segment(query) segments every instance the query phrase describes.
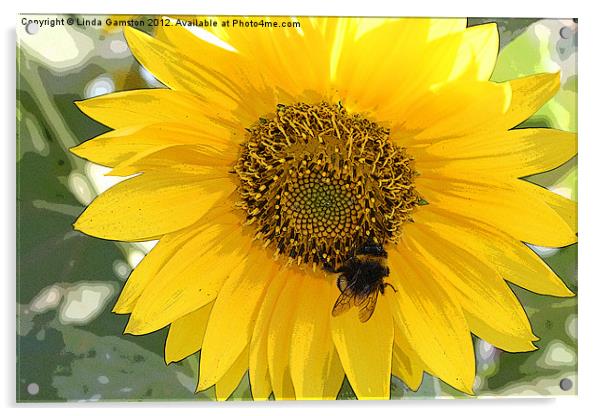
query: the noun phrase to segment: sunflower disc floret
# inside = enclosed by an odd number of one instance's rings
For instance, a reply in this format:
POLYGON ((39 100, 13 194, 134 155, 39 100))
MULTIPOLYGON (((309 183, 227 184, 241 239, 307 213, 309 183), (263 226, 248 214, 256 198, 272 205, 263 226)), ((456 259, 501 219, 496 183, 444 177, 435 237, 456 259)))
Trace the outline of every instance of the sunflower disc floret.
POLYGON ((315 105, 301 103, 293 105, 278 105, 274 116, 261 118, 257 124, 248 129, 248 140, 243 144, 241 155, 235 169, 240 179, 241 206, 247 213, 248 222, 256 225, 257 236, 264 240, 266 246, 273 245, 277 254, 283 254, 298 262, 320 264, 335 268, 351 255, 357 247, 370 240, 380 244, 395 241, 400 234, 403 223, 409 221, 412 209, 418 204, 419 198, 413 183, 415 172, 406 151, 392 143, 389 136, 389 130, 357 114, 349 114, 342 105, 323 103, 315 105))

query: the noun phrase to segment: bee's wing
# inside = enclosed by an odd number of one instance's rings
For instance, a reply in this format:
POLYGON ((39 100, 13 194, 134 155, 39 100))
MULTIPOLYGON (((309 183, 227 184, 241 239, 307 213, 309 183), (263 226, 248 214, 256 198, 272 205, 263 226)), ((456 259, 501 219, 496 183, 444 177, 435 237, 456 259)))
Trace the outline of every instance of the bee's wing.
POLYGON ((365 296, 363 294, 359 294, 353 297, 353 306, 358 307, 358 308, 362 306, 366 301, 366 300, 369 295, 369 294, 365 296))
POLYGON ((333 307, 332 312, 332 316, 337 316, 348 310, 353 306, 353 301, 354 297, 350 288, 348 286, 339 296, 336 301, 333 307))
POLYGON ((376 291, 371 292, 368 296, 364 297, 360 305, 358 305, 359 309, 358 313, 359 319, 362 323, 367 322, 371 317, 375 309, 378 297, 378 290, 374 290, 376 291))

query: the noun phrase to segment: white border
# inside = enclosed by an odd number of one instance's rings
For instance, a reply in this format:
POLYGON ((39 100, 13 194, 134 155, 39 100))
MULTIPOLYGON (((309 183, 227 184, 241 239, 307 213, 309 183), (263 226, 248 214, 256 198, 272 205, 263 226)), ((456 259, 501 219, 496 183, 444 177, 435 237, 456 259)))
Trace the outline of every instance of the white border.
POLYGON ((470 1, 460 0, 438 2, 425 0, 414 1, 368 0, 361 2, 342 0, 265 1, 261 0, 174 0, 164 1, 142 0, 105 0, 98 2, 63 0, 4 0, 1 5, 2 33, 2 100, 3 146, 1 150, 4 194, 0 205, 3 236, 0 264, 5 265, 3 303, 6 332, 0 345, 3 372, 0 404, 8 409, 9 414, 18 411, 35 414, 102 414, 140 409, 150 415, 163 415, 167 412, 182 414, 206 414, 218 410, 226 414, 289 414, 306 416, 308 412, 367 415, 376 410, 379 414, 442 413, 446 415, 469 414, 505 415, 513 411, 552 414, 591 414, 590 408, 600 408, 595 401, 602 393, 602 386, 599 380, 601 339, 600 310, 596 307, 602 300, 601 274, 598 270, 596 236, 600 231, 600 206, 598 197, 600 186, 600 129, 599 125, 601 96, 599 77, 601 65, 599 56, 602 21, 594 6, 595 2, 561 1, 530 2, 523 0, 470 1), (15 391, 14 365, 15 361, 14 283, 15 269, 15 144, 15 43, 14 28, 17 12, 26 13, 152 14, 195 14, 346 15, 532 17, 579 17, 579 134, 580 146, 579 164, 580 188, 579 319, 579 397, 535 400, 523 399, 453 401, 417 401, 364 403, 348 402, 291 404, 287 403, 222 405, 210 403, 195 405, 176 403, 114 404, 108 403, 80 407, 14 405, 15 391))
POLYGON ((127 14, 189 14, 290 15, 375 16, 440 16, 444 17, 457 16, 486 17, 546 17, 553 18, 583 16, 588 8, 584 3, 549 0, 544 3, 529 2, 522 0, 507 0, 495 2, 486 2, 473 0, 437 1, 426 0, 407 2, 397 2, 386 0, 355 1, 351 0, 311 0, 293 1, 271 0, 202 0, 168 0, 160 1, 138 0, 104 0, 100 2, 93 2, 62 0, 47 1, 41 0, 23 0, 12 6, 24 13, 56 13, 127 14))

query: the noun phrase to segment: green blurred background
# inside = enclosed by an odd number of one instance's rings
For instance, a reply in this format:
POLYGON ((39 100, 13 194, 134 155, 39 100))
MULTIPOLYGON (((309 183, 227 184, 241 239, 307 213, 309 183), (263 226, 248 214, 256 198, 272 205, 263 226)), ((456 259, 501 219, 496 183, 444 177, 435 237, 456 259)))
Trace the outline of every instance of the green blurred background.
MULTIPOLYGON (((91 238, 73 230, 71 224, 95 196, 116 182, 113 178, 103 176, 107 169, 73 157, 67 149, 108 130, 78 111, 73 101, 122 90, 161 87, 160 83, 134 60, 120 31, 99 27, 78 28, 73 26, 42 27, 31 35, 18 17, 17 26, 17 333, 17 400, 21 402, 127 400, 214 400, 213 390, 194 394, 198 369, 197 355, 166 367, 162 358, 166 329, 144 336, 121 335, 127 319, 110 311, 128 275, 153 245, 149 243, 127 244, 91 238)), ((539 350, 531 353, 505 353, 476 338, 477 378, 474 386, 477 396, 528 396, 577 394, 577 298, 563 299, 540 296, 513 286, 531 319, 539 350)), ((524 125, 576 131, 577 73, 577 23, 572 19, 505 19, 471 18, 468 25, 496 21, 500 34, 500 55, 493 79, 501 81, 532 73, 562 71, 562 87, 558 94, 524 125)), ((560 249, 531 247, 548 263, 574 292, 577 288, 577 245, 560 249)), ((575 158, 557 169, 527 178, 572 199, 577 198, 577 164, 575 158)), ((426 374, 419 392, 411 392, 400 380, 392 379, 392 398, 467 397, 426 374)), ((248 381, 245 376, 230 400, 250 399, 248 381)), ((338 397, 345 399, 356 398, 346 381, 338 397)), ((28 19, 53 17, 28 15, 28 19)))

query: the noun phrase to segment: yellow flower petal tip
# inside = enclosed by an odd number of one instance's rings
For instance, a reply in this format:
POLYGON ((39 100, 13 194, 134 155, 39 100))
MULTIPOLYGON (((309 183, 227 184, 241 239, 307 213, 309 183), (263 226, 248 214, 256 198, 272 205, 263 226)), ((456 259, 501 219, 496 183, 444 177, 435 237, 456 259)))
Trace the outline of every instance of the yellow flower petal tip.
POLYGON ((77 107, 77 108, 83 111, 81 108, 81 107, 86 104, 84 103, 88 100, 77 100, 72 103, 77 107))
POLYGON ((161 328, 156 328, 150 323, 130 317, 125 329, 124 330, 124 334, 138 335, 142 335, 147 334, 161 328))
POLYGON ((139 335, 170 326, 165 349, 166 365, 202 350, 197 392, 213 388, 219 401, 227 399, 247 370, 255 399, 303 399, 336 398, 345 376, 360 400, 389 400, 391 374, 406 379, 410 390, 418 391, 424 370, 466 394, 474 395, 475 363, 473 334, 507 353, 537 349, 528 316, 506 280, 534 293, 564 297, 575 296, 525 243, 556 248, 576 241, 576 206, 543 188, 529 184, 520 178, 553 169, 576 153, 576 136, 550 129, 514 129, 544 105, 560 88, 560 72, 537 74, 497 84, 490 81, 500 43, 496 23, 466 28, 466 20, 416 19, 298 18, 303 26, 271 30, 211 30, 211 38, 178 26, 159 31, 155 37, 127 26, 123 32, 134 57, 168 88, 119 92, 74 103, 82 112, 114 130, 70 149, 73 154, 114 169, 107 175, 132 176, 99 195, 73 224, 73 229, 101 238, 123 241, 160 241, 133 271, 113 311, 132 314, 124 333, 139 335))
POLYGON ((561 83, 561 71, 559 70, 555 72, 541 73, 530 75, 510 81, 511 85, 513 85, 513 90, 515 90, 514 86, 518 87, 517 90, 518 90, 520 99, 528 98, 530 94, 534 93, 541 94, 545 99, 535 96, 540 99, 540 102, 535 109, 536 110, 551 98, 559 91, 561 83))
POLYGON ((89 108, 93 106, 93 103, 100 99, 98 98, 89 98, 89 99, 74 101, 74 105, 83 113, 87 115, 90 115, 89 108))
POLYGON ((68 149, 70 153, 71 153, 81 158, 86 159, 82 151, 81 150, 81 145, 73 147, 72 147, 68 149))
POLYGON ((92 231, 91 233, 88 227, 91 223, 89 219, 83 218, 82 219, 83 215, 82 213, 79 218, 72 224, 73 229, 82 233, 90 235, 94 235, 92 231))
POLYGON ((91 224, 93 220, 89 218, 84 217, 83 213, 72 225, 73 229, 77 231, 81 232, 85 234, 91 234, 88 232, 88 228, 91 224))
POLYGON ((116 314, 130 314, 131 312, 131 308, 126 308, 122 307, 118 302, 112 309, 112 312, 116 314))
POLYGON ((141 32, 141 31, 128 26, 124 28, 123 33, 129 45, 131 39, 134 37, 139 36, 137 37, 148 36, 143 32, 141 32))
POLYGON ((565 293, 558 296, 561 297, 575 297, 576 295, 576 293, 567 288, 565 293))
POLYGON ((473 374, 469 377, 461 378, 457 378, 454 382, 452 387, 453 387, 468 395, 475 396, 474 387, 476 374, 473 374))
POLYGON ((461 392, 471 396, 475 396, 476 394, 474 390, 475 376, 468 379, 461 379, 459 378, 453 381, 453 384, 450 380, 443 382, 447 384, 451 387, 461 392))
POLYGON ((183 357, 179 356, 173 356, 175 355, 169 353, 167 348, 165 348, 164 359, 166 365, 170 365, 171 363, 175 363, 181 361, 182 361, 183 357))
POLYGON ((561 82, 561 70, 558 70, 558 71, 550 73, 553 78, 554 86, 554 87, 556 91, 560 88, 561 82))
POLYGON ((141 332, 136 330, 135 326, 130 327, 129 323, 124 330, 123 333, 123 334, 128 335, 139 335, 144 334, 141 332))
POLYGON ((214 386, 215 385, 215 381, 213 382, 205 379, 203 380, 199 379, 199 381, 196 388, 196 392, 199 392, 204 391, 214 386))
POLYGON ((422 383, 422 378, 418 383, 410 384, 409 385, 406 381, 406 385, 411 391, 416 392, 418 391, 422 383))

